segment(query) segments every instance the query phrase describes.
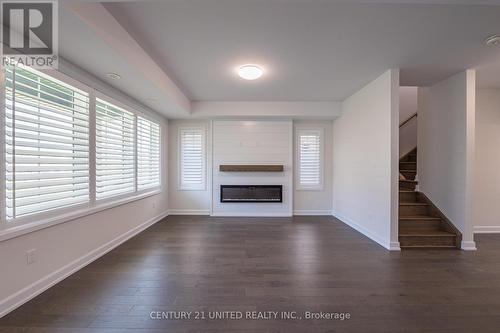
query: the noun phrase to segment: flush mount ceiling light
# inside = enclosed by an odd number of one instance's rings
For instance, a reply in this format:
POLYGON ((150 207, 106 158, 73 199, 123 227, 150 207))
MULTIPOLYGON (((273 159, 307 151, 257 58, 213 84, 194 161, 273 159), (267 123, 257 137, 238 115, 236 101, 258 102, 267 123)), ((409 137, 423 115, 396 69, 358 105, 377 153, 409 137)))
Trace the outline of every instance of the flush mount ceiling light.
POLYGON ((244 65, 238 68, 238 74, 242 79, 249 80, 255 80, 259 78, 263 75, 263 69, 260 67, 256 65, 244 65))
POLYGON ((107 73, 106 76, 111 79, 116 80, 120 79, 122 77, 119 74, 115 73, 107 73))
POLYGON ((499 46, 500 44, 500 35, 494 35, 489 37, 485 40, 485 44, 488 46, 499 46))

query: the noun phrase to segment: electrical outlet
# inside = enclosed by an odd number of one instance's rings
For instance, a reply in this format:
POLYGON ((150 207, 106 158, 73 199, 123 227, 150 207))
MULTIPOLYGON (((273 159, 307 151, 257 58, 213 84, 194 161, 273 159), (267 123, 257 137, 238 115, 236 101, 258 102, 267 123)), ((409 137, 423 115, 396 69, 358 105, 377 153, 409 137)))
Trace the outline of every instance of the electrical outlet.
POLYGON ((31 249, 26 252, 26 257, 27 263, 28 265, 32 264, 36 262, 36 249, 31 249))

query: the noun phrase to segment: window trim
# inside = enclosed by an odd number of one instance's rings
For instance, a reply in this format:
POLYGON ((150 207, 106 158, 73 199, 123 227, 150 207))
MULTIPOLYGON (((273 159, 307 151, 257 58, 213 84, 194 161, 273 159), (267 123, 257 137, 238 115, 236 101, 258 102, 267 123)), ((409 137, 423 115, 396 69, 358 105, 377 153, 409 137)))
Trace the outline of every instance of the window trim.
MULTIPOLYGON (((94 107, 95 113, 95 122, 94 126, 97 127, 97 99, 99 99, 105 103, 109 104, 112 107, 116 107, 123 110, 125 112, 132 114, 132 132, 133 142, 132 147, 134 154, 133 161, 132 163, 134 167, 133 174, 134 174, 133 187, 132 191, 125 192, 112 195, 108 195, 97 199, 97 147, 95 147, 95 158, 94 165, 91 166, 95 171, 96 180, 95 180, 93 188, 95 192, 96 196, 95 201, 99 203, 103 202, 107 202, 127 197, 133 195, 137 192, 137 114, 129 109, 124 107, 120 104, 103 99, 100 97, 96 96, 94 107)), ((97 129, 94 133, 94 137, 97 141, 97 129)))
MULTIPOLYGON (((135 161, 137 162, 137 130, 136 132, 137 117, 140 116, 159 125, 160 131, 160 161, 159 165, 160 173, 160 182, 159 186, 140 190, 138 190, 137 183, 137 175, 135 175, 135 190, 131 192, 109 197, 98 199, 95 196, 96 186, 91 186, 91 192, 94 192, 94 206, 112 204, 116 201, 117 203, 130 197, 139 197, 135 200, 141 200, 140 196, 144 195, 157 194, 163 192, 163 166, 164 168, 163 159, 164 154, 163 151, 164 146, 162 121, 158 118, 142 112, 135 110, 135 108, 128 105, 95 89, 91 89, 94 100, 91 100, 91 119, 95 122, 91 125, 94 131, 91 138, 95 144, 92 147, 95 154, 91 157, 95 160, 96 154, 95 155, 96 123, 96 119, 95 103, 98 98, 108 103, 113 104, 133 114, 134 116, 134 141, 135 161)), ((96 174, 96 161, 91 166, 95 176, 96 174)), ((135 173, 137 173, 137 163, 135 163, 135 173)))
POLYGON ((88 185, 88 199, 83 201, 48 209, 17 217, 8 220, 6 211, 7 207, 6 172, 7 174, 6 163, 7 150, 5 150, 6 146, 6 108, 5 101, 7 88, 6 70, 2 71, 2 77, 0 77, 2 94, 2 119, 1 129, 0 146, 2 146, 2 168, 1 172, 2 186, 0 199, 2 203, 0 231, 9 229, 14 226, 30 223, 40 219, 44 219, 64 214, 75 209, 80 209, 90 206, 90 194, 91 190, 90 175, 90 151, 91 137, 90 126, 91 114, 90 116, 91 109, 90 105, 91 101, 91 89, 88 87, 60 73, 56 75, 49 75, 49 70, 35 70, 25 66, 17 66, 30 71, 34 71, 36 75, 47 80, 59 81, 64 85, 69 86, 69 89, 78 90, 87 94, 88 102, 88 132, 89 130, 88 147, 89 178, 88 185))
MULTIPOLYGON (((5 102, 6 80, 5 75, 0 75, 0 108, 3 112, 0 118, 0 197, 0 242, 42 229, 90 215, 135 201, 159 194, 164 190, 163 186, 164 126, 161 118, 142 112, 135 107, 119 101, 61 72, 54 70, 36 70, 43 75, 62 82, 89 94, 89 200, 85 202, 53 209, 20 217, 7 221, 6 217, 5 158, 5 102), (96 187, 95 178, 95 140, 96 134, 95 129, 96 113, 95 107, 96 97, 118 106, 132 113, 134 118, 134 138, 136 143, 137 135, 135 125, 138 116, 158 124, 160 129, 160 162, 159 166, 160 180, 159 186, 139 190, 135 182, 134 191, 121 195, 95 200, 95 191, 96 187)), ((137 163, 135 162, 133 167, 137 170, 137 163)))
MULTIPOLYGON (((147 194, 147 193, 163 189, 163 173, 164 141, 163 137, 164 127, 160 118, 155 117, 136 110, 125 103, 119 101, 97 90, 93 89, 93 95, 96 100, 98 98, 105 101, 105 102, 113 104, 134 114, 134 139, 135 159, 137 162, 137 130, 136 132, 137 117, 140 116, 159 125, 160 131, 160 162, 159 166, 160 170, 160 181, 159 186, 140 190, 138 190, 137 183, 137 175, 135 181, 135 190, 136 191, 115 196, 103 198, 95 201, 101 203, 106 203, 111 202, 114 200, 121 200, 124 198, 138 194, 147 194)), ((91 114, 94 118, 94 122, 93 126, 95 131, 95 99, 91 105, 94 110, 91 114)), ((96 165, 95 161, 93 165, 94 173, 96 165)), ((95 132, 92 138, 95 140, 96 137, 95 132)), ((92 186, 94 192, 96 187, 92 186)), ((137 166, 135 172, 137 173, 137 166)))
POLYGON ((7 214, 6 209, 6 121, 5 117, 6 113, 6 107, 5 103, 6 93, 6 76, 3 70, 0 73, 0 108, 1 112, 0 119, 0 183, 0 232, 6 228, 7 228, 6 218, 7 214))
POLYGON ((75 206, 71 206, 71 212, 60 213, 58 209, 58 214, 54 216, 47 216, 41 219, 40 218, 28 220, 20 222, 8 222, 14 224, 11 226, 0 230, 0 242, 26 234, 53 226, 71 221, 76 219, 95 214, 100 212, 136 201, 144 199, 148 197, 160 194, 162 191, 159 189, 132 196, 131 196, 110 202, 102 202, 92 207, 89 206, 75 210, 75 206))
POLYGON ((295 178, 295 189, 299 191, 323 191, 324 189, 325 156, 325 152, 324 145, 325 147, 324 136, 325 128, 318 126, 297 126, 295 129, 295 163, 296 167, 295 178), (320 162, 320 167, 319 165, 320 172, 319 177, 321 182, 317 185, 301 185, 300 180, 300 174, 301 170, 300 165, 300 139, 301 133, 305 132, 315 132, 319 133, 320 147, 319 146, 320 162))
POLYGON ((206 127, 200 126, 179 126, 177 135, 178 145, 178 168, 177 172, 178 176, 177 189, 180 191, 203 191, 207 190, 207 131, 206 127), (187 131, 189 130, 194 131, 194 130, 202 132, 202 176, 203 182, 204 183, 190 186, 182 185, 182 143, 181 136, 183 131, 187 131))
MULTIPOLYGON (((136 167, 136 192, 139 193, 144 193, 153 190, 162 188, 162 184, 163 174, 162 170, 163 164, 163 155, 162 151, 163 143, 163 132, 162 127, 160 122, 152 119, 141 114, 136 114, 136 120, 135 124, 137 125, 137 121, 139 116, 144 119, 151 122, 158 124, 159 128, 159 166, 160 170, 159 175, 159 185, 157 186, 146 188, 139 190, 138 183, 138 167, 136 167)), ((135 131, 136 157, 136 166, 138 165, 138 157, 137 148, 138 138, 137 129, 136 127, 135 131)))

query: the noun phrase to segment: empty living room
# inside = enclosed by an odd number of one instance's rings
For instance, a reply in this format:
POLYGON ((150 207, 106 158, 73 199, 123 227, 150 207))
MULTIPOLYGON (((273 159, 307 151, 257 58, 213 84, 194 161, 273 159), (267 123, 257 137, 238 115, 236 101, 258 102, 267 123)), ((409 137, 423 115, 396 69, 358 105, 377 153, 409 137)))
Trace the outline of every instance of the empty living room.
POLYGON ((471 333, 499 333, 500 325, 500 0, 1 0, 0 5, 1 66, 0 83, 0 333, 471 333))

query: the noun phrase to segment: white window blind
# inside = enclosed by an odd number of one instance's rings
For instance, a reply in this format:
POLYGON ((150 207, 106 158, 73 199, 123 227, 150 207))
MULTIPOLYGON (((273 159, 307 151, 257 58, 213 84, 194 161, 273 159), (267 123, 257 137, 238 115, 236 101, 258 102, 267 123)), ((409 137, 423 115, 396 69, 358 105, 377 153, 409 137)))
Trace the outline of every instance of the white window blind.
POLYGON ((119 107, 97 98, 96 101, 96 198, 100 199, 123 194, 135 191, 135 172, 134 167, 135 163, 134 148, 134 114, 119 107))
POLYGON ((180 171, 179 184, 180 189, 190 190, 205 189, 205 132, 203 128, 182 128, 179 130, 180 152, 180 171))
POLYGON ((89 97, 87 93, 35 70, 17 67, 18 68, 6 68, 5 111, 5 144, 6 216, 7 220, 13 219, 89 201, 89 97))
POLYGON ((322 130, 310 130, 300 129, 298 132, 298 177, 299 189, 321 189, 322 185, 322 168, 323 170, 322 161, 322 130))
POLYGON ((137 164, 138 190, 141 190, 160 186, 160 126, 156 123, 139 116, 137 118, 137 164))

